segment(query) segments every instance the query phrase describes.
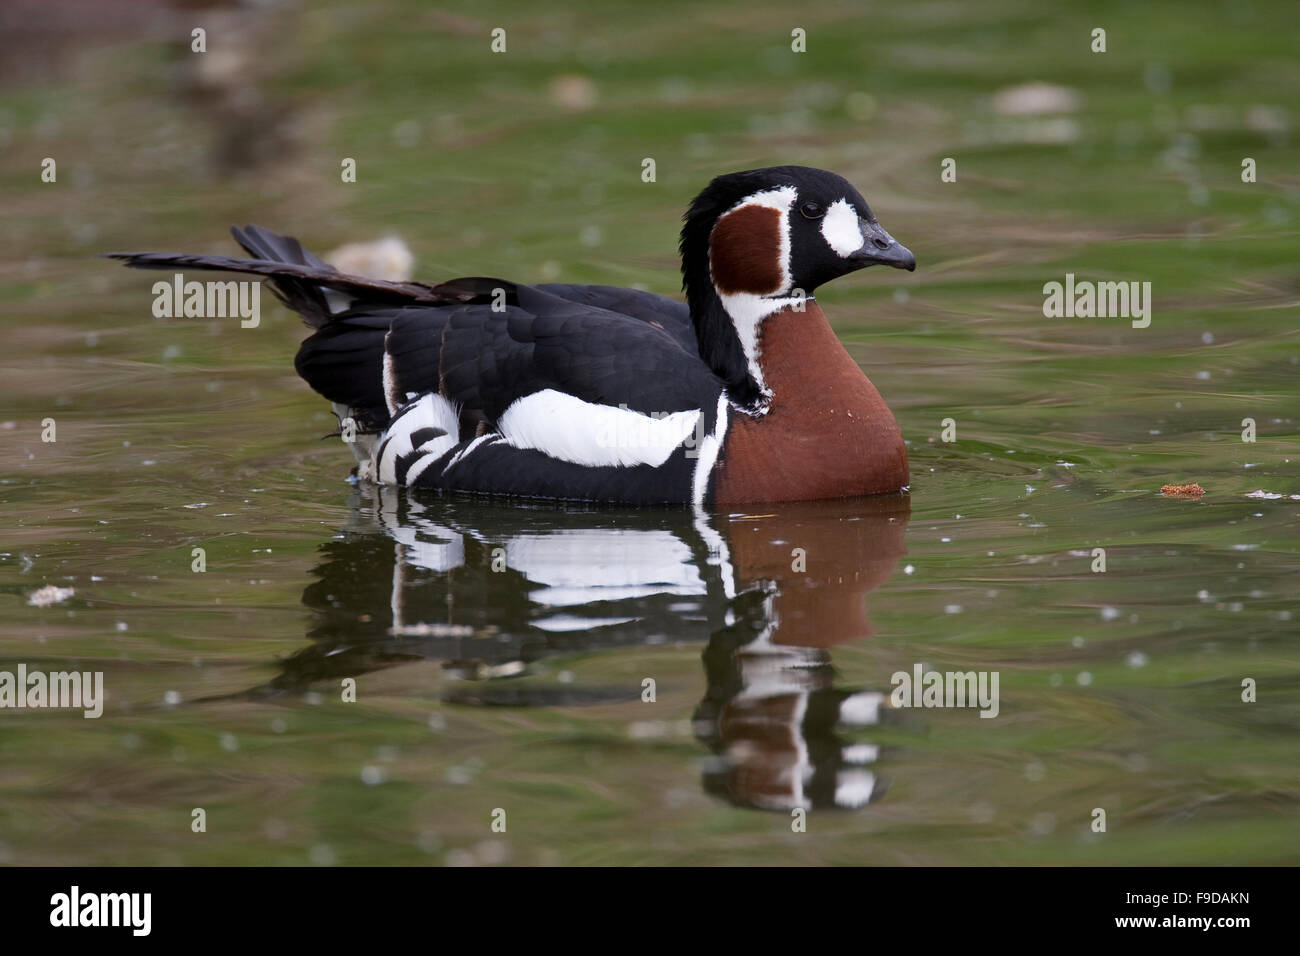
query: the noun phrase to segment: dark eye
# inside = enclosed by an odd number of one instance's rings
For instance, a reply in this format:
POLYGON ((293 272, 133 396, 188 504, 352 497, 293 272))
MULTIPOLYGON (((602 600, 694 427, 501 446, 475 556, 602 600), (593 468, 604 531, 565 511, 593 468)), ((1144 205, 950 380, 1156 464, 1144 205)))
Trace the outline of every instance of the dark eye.
POLYGON ((821 204, 811 200, 803 203, 800 207, 800 212, 805 218, 812 219, 817 219, 825 215, 825 210, 821 204))

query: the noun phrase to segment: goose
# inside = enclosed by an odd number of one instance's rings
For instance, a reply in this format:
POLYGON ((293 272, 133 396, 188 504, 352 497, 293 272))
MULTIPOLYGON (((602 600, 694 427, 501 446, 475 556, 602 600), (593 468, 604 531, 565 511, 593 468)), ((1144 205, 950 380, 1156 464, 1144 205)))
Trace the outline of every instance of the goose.
POLYGON ((109 253, 134 268, 226 271, 265 277, 278 298, 314 330, 298 350, 294 366, 302 378, 330 403, 357 461, 355 478, 385 485, 530 498, 721 509, 758 503, 836 498, 897 492, 909 486, 908 458, 900 429, 885 401, 836 336, 813 293, 834 278, 877 264, 913 271, 916 258, 881 226, 862 195, 844 177, 802 166, 780 166, 719 175, 689 204, 680 237, 684 302, 629 288, 555 283, 528 285, 495 278, 460 278, 436 284, 386 281, 341 273, 290 238, 253 225, 230 230, 250 258, 149 252, 109 253))

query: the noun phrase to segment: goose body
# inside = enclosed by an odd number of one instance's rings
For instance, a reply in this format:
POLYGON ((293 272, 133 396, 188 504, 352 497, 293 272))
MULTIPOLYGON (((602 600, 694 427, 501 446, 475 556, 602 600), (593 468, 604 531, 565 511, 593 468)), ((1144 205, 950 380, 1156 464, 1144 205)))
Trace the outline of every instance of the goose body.
POLYGON ((364 480, 420 488, 556 499, 710 507, 894 492, 909 484, 906 450, 892 413, 834 334, 813 293, 822 283, 874 263, 914 269, 914 257, 882 229, 857 190, 837 175, 805 167, 774 167, 718 177, 696 198, 686 215, 680 247, 686 302, 625 288, 558 284, 526 285, 490 278, 464 278, 440 284, 388 282, 341 274, 291 239, 254 226, 231 231, 252 259, 161 253, 114 253, 134 268, 227 270, 266 276, 278 296, 316 331, 300 347, 294 366, 310 386, 330 401, 364 480))

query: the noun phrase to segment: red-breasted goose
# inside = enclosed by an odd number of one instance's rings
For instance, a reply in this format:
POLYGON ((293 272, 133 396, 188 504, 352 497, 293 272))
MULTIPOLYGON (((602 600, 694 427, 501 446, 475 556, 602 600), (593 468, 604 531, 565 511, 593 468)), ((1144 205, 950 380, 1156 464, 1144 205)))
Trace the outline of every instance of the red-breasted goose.
POLYGON ((876 263, 914 270, 914 255, 883 230, 858 190, 836 174, 808 167, 782 166, 719 176, 693 201, 685 217, 680 246, 686 303, 628 288, 560 284, 526 285, 489 278, 463 278, 440 284, 387 282, 342 274, 288 238, 251 225, 231 232, 252 259, 161 253, 112 253, 136 268, 225 270, 268 276, 277 295, 315 330, 297 352, 296 370, 355 430, 359 478, 412 487, 558 499, 709 507, 893 492, 909 484, 908 462, 901 433, 887 405, 833 333, 813 294, 824 282, 876 263))

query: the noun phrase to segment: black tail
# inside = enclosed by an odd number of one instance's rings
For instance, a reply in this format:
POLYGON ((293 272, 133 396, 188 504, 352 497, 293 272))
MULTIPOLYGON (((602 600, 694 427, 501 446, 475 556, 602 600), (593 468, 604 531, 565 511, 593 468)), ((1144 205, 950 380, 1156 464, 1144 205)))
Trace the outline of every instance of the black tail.
POLYGON ((317 332, 304 341, 295 359, 296 370, 313 389, 331 401, 347 407, 363 432, 380 431, 389 420, 383 389, 384 342, 391 323, 404 307, 486 302, 500 288, 513 298, 515 285, 495 279, 465 278, 434 286, 416 282, 390 282, 341 273, 305 249, 298 240, 250 224, 244 228, 232 227, 232 236, 253 258, 243 259, 221 256, 147 252, 109 253, 106 257, 124 260, 129 267, 148 269, 191 269, 252 274, 267 277, 274 294, 289 308, 297 313, 317 332), (345 306, 330 302, 326 289, 341 293, 351 301, 345 306))
POLYGON ((350 409, 362 431, 380 431, 388 419, 382 386, 382 368, 385 336, 395 313, 403 306, 446 302, 448 297, 421 283, 396 283, 344 274, 306 250, 298 240, 250 224, 230 231, 237 242, 254 258, 242 259, 222 256, 166 253, 109 253, 108 257, 123 260, 129 267, 149 269, 182 269, 244 273, 267 277, 273 293, 289 308, 297 313, 317 332, 304 341, 295 360, 296 369, 312 388, 325 397, 350 409), (331 302, 325 290, 341 293, 349 303, 331 302))
POLYGON ((341 273, 305 249, 297 239, 280 235, 253 224, 242 228, 232 227, 232 236, 254 259, 243 259, 221 256, 174 253, 134 252, 108 253, 107 257, 122 260, 130 267, 148 269, 172 269, 181 268, 254 274, 270 277, 272 290, 286 306, 301 315, 310 326, 319 329, 331 322, 334 316, 323 289, 331 289, 352 297, 354 308, 361 303, 378 306, 428 303, 445 304, 450 299, 446 291, 418 282, 390 282, 341 273))

